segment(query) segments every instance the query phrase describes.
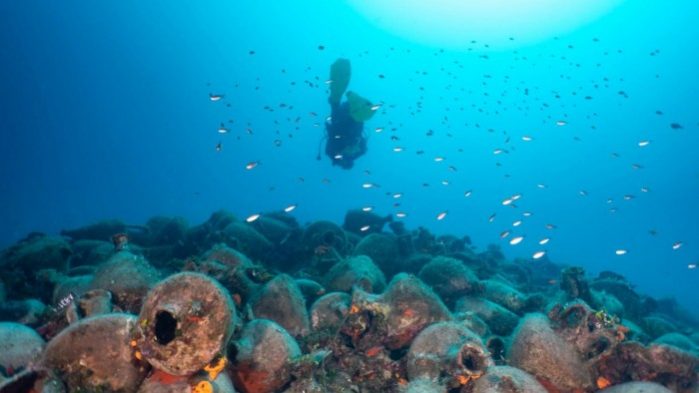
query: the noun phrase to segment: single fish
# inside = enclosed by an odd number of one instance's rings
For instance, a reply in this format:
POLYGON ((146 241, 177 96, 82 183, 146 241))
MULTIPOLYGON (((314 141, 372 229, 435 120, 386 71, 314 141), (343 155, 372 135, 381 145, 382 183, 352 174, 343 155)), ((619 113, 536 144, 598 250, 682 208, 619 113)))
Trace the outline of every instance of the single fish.
POLYGON ((519 244, 524 240, 524 236, 519 236, 512 238, 509 243, 509 244, 514 246, 519 244))
POLYGON ((251 215, 246 218, 246 222, 251 223, 257 220, 260 216, 259 212, 251 215))
POLYGON ((547 253, 544 251, 536 251, 532 256, 532 258, 536 260, 541 258, 547 253))

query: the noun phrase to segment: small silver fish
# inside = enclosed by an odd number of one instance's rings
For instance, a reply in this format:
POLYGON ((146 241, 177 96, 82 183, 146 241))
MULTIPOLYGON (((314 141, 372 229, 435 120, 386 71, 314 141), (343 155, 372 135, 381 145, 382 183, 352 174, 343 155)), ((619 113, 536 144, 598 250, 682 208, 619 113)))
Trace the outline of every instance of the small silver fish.
POLYGON ((512 238, 509 243, 509 244, 514 246, 519 244, 524 240, 524 236, 519 236, 512 238))
POLYGON ((259 212, 251 215, 246 218, 246 222, 251 223, 257 220, 260 216, 259 212))

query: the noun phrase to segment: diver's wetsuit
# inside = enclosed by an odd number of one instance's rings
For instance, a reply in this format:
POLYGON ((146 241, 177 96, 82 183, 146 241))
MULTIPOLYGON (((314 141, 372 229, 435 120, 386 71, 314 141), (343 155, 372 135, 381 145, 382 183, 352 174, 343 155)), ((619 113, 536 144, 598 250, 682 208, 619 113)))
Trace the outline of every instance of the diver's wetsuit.
POLYGON ((354 160, 365 153, 367 149, 367 145, 366 140, 363 135, 363 122, 356 122, 350 115, 349 110, 349 106, 347 102, 340 104, 330 102, 331 106, 331 120, 325 124, 327 133, 327 139, 325 153, 329 157, 334 165, 338 165, 346 169, 350 169, 353 165, 354 160), (340 155, 342 158, 335 158, 340 155))

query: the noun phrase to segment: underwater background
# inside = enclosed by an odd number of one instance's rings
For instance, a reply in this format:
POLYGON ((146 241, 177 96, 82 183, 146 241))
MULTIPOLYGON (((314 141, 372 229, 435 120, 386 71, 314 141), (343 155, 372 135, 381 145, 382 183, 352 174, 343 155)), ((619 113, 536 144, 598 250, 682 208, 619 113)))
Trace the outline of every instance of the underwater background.
MULTIPOLYGON (((324 218, 339 223, 347 210, 371 205, 378 214, 405 213, 408 228, 423 226, 437 234, 467 235, 481 251, 491 243, 500 245, 507 256, 537 266, 531 255, 542 250, 555 263, 583 266, 590 275, 608 269, 626 276, 640 291, 657 297, 672 296, 696 315, 699 311, 696 264, 699 260, 699 172, 697 103, 699 99, 697 5, 681 0, 671 3, 656 1, 616 1, 586 13, 561 9, 508 9, 508 2, 494 2, 506 18, 483 22, 487 29, 451 33, 415 22, 409 8, 418 2, 405 3, 348 1, 72 2, 0 2, 1 95, 0 246, 6 247, 34 231, 54 233, 112 217, 137 225, 156 215, 181 216, 194 226, 222 207, 242 217, 298 205, 292 213, 301 223, 324 218), (327 156, 316 159, 328 114, 327 83, 331 63, 342 56, 352 63, 350 89, 382 106, 365 125, 369 151, 348 171, 332 166, 327 156), (519 245, 508 244, 514 235, 525 236, 519 245), (520 193, 517 203, 503 205, 504 200, 520 193), (222 122, 230 132, 217 132, 222 122), (213 103, 210 94, 225 96, 213 103), (511 237, 499 238, 506 229, 511 237)), ((423 15, 439 25, 438 14, 423 15)))

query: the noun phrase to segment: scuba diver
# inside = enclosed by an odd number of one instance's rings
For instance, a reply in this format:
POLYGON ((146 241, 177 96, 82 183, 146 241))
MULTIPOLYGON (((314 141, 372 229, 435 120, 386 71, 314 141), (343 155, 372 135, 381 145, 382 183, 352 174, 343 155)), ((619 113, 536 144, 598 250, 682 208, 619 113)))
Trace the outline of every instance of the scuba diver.
MULTIPOLYGON (((321 142, 326 139, 325 154, 331 159, 332 165, 337 165, 344 169, 351 169, 356 159, 367 152, 367 139, 363 129, 364 122, 373 116, 375 111, 369 101, 350 91, 346 93, 347 100, 341 103, 341 98, 348 86, 351 74, 350 63, 348 59, 337 59, 331 67, 329 103, 331 107, 331 116, 325 124, 325 134, 321 142)), ((320 145, 317 159, 320 160, 320 145)))

